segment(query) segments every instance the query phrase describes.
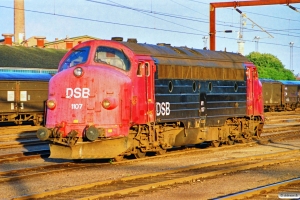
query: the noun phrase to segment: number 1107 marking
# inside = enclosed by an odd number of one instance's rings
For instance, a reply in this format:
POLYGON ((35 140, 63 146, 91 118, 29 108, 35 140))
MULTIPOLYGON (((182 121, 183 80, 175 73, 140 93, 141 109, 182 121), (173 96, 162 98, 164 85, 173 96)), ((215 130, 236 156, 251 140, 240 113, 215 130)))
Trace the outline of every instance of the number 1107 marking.
POLYGON ((81 109, 83 104, 71 104, 71 109, 81 109))

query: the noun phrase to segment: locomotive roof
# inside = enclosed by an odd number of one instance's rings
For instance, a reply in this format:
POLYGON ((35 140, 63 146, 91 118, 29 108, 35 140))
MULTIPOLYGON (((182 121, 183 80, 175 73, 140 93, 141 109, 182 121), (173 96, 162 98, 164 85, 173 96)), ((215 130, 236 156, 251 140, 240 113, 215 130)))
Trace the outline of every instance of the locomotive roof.
POLYGON ((300 85, 300 81, 295 81, 283 80, 279 80, 279 82, 280 82, 284 85, 300 85))
POLYGON ((203 66, 210 67, 233 68, 244 68, 242 63, 250 61, 247 58, 239 54, 226 52, 215 51, 195 49, 186 47, 174 47, 166 44, 162 45, 155 45, 147 44, 133 43, 123 42, 123 44, 132 50, 136 54, 148 55, 152 56, 157 63, 162 65, 166 64, 170 65, 171 64, 185 66, 203 66))
POLYGON ((50 74, 42 73, 28 73, 10 72, 0 72, 0 81, 5 80, 23 81, 49 81, 52 76, 50 74))
POLYGON ((28 47, 18 46, 14 46, 0 45, 0 67, 11 67, 32 68, 55 69, 57 69, 58 65, 60 61, 67 51, 65 50, 50 49, 42 48, 28 47))
POLYGON ((300 81, 283 80, 279 80, 265 79, 260 79, 261 82, 264 83, 278 84, 289 85, 300 85, 300 81))
POLYGON ((267 79, 261 79, 259 80, 263 83, 275 83, 279 84, 281 83, 277 80, 267 79))

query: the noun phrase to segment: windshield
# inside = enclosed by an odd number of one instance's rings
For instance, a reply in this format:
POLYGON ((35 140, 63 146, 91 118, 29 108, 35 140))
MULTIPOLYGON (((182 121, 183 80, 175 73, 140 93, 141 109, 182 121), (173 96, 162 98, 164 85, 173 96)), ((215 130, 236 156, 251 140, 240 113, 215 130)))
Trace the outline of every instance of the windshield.
POLYGON ((85 63, 87 61, 90 49, 90 47, 89 46, 78 49, 74 50, 73 51, 70 55, 69 55, 60 68, 60 71, 64 70, 68 68, 73 67, 79 64, 85 63))
POLYGON ((113 48, 109 47, 99 46, 96 51, 95 58, 95 62, 100 63, 104 63, 115 66, 116 67, 126 71, 130 70, 130 62, 129 60, 122 50, 120 50, 113 48))

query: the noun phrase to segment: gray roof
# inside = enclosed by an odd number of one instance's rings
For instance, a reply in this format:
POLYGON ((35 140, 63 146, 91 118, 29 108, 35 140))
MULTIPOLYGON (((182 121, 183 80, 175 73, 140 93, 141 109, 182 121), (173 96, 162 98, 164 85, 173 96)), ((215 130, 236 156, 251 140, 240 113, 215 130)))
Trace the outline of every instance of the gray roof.
POLYGON ((15 46, 0 45, 0 67, 9 67, 30 68, 34 68, 53 69, 57 69, 60 61, 67 51, 66 50, 62 50, 42 48, 31 47, 15 46))

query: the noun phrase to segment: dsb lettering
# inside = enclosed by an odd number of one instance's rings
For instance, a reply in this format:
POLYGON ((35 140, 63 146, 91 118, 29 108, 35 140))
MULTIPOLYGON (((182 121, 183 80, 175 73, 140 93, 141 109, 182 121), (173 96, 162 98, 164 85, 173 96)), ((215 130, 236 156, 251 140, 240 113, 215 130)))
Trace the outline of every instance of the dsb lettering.
POLYGON ((156 116, 160 116, 160 115, 164 116, 166 115, 170 115, 170 103, 168 102, 156 102, 156 116))
POLYGON ((90 89, 88 88, 66 88, 66 98, 89 98, 90 94, 90 89))

